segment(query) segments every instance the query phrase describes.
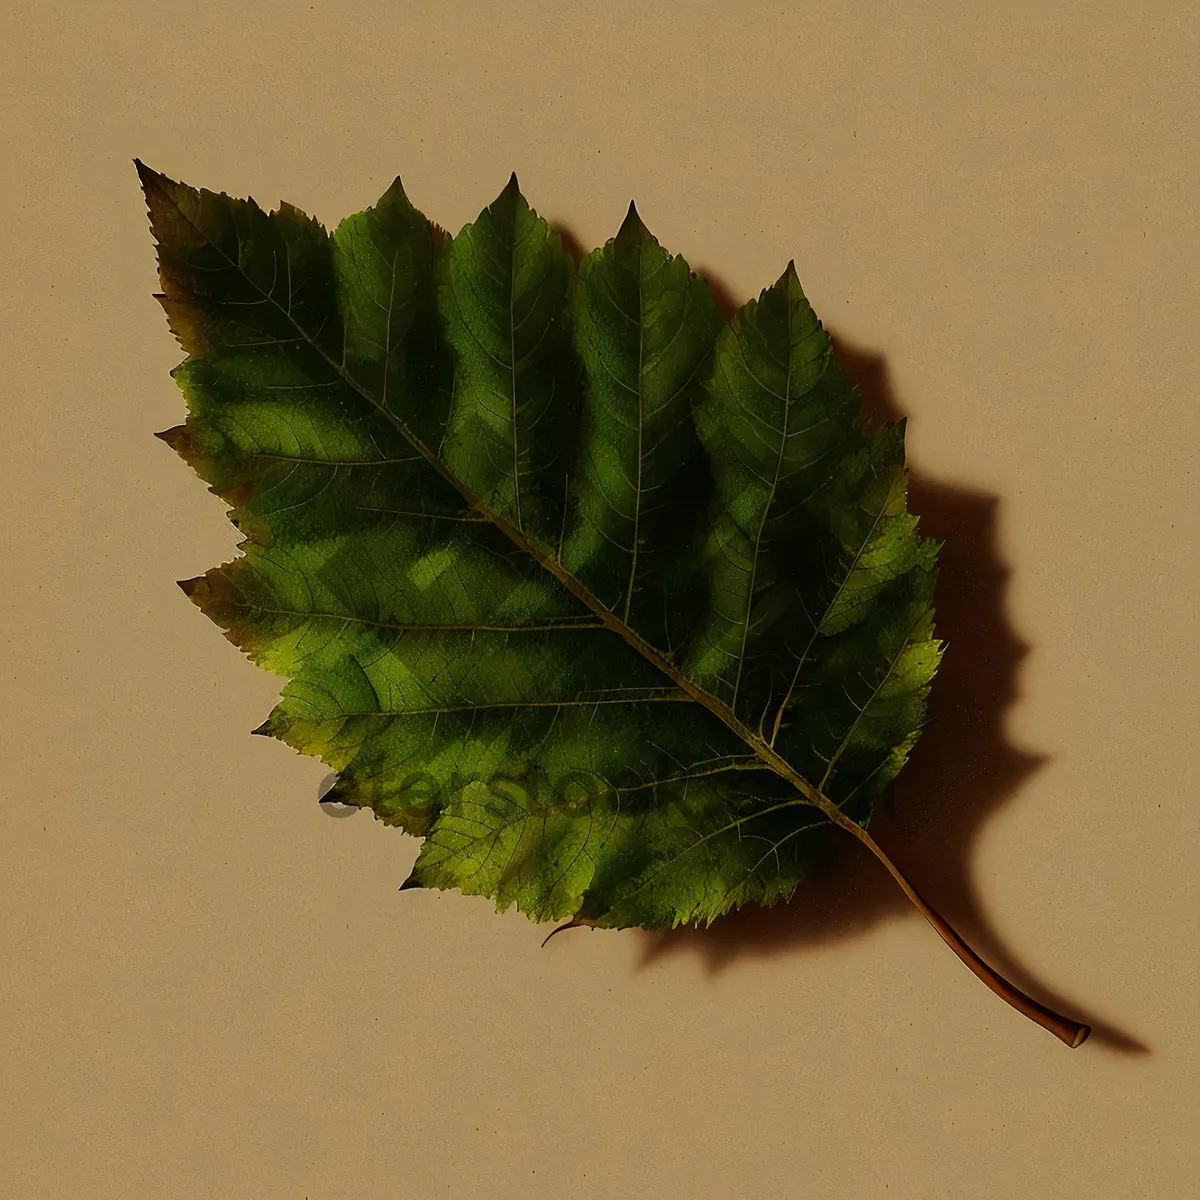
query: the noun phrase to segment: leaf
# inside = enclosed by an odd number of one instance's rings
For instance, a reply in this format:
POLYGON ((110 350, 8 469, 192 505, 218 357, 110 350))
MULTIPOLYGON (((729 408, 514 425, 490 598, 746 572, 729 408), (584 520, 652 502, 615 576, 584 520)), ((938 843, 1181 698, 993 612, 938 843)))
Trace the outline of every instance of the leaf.
POLYGON ((140 163, 170 327, 188 356, 173 373, 187 400, 187 422, 161 435, 212 486, 245 536, 240 557, 180 586, 251 660, 288 678, 279 702, 259 729, 340 772, 330 798, 362 807, 424 840, 406 887, 458 888, 545 920, 614 927, 707 922, 743 903, 785 900, 819 858, 828 829, 841 825, 888 862, 865 831, 876 795, 897 775, 919 733, 942 648, 932 633, 937 551, 907 511, 903 423, 870 430, 793 268, 724 323, 706 284, 651 236, 632 205, 616 236, 576 265, 513 180, 453 239, 413 208, 397 179, 374 208, 344 220, 332 234, 289 204, 276 210, 169 181, 140 163))

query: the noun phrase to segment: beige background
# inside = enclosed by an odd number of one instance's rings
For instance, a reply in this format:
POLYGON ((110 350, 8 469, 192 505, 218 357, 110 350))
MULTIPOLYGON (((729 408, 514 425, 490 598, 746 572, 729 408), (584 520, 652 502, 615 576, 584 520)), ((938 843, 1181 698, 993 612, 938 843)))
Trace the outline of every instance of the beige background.
POLYGON ((18 1198, 660 1197, 1181 1197, 1197 1195, 1197 722, 1197 23, 1190 4, 486 4, 247 3, 8 5, 2 67, 4 635, 0 1192, 18 1198), (1007 1009, 969 975, 854 844, 788 910, 725 922, 703 936, 572 932, 539 949, 542 929, 459 894, 397 893, 417 844, 363 815, 332 821, 314 802, 325 767, 250 734, 281 682, 246 663, 173 586, 228 556, 236 540, 219 503, 151 433, 181 420, 182 401, 167 374, 179 357, 162 316, 133 155, 176 177, 274 204, 285 197, 329 223, 372 202, 398 171, 425 212, 457 230, 517 171, 532 202, 589 248, 613 234, 632 195, 649 226, 739 303, 776 277, 790 256, 874 410, 909 413, 915 501, 928 533, 947 538, 939 607, 949 649, 930 732, 878 823, 878 837, 1014 980, 1098 1027, 1075 1052, 1007 1009))

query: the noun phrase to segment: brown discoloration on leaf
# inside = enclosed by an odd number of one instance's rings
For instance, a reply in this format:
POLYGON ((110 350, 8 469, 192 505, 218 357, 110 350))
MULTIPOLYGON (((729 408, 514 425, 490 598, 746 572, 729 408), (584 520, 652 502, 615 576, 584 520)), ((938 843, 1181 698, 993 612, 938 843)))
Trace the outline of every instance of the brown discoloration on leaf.
MULTIPOLYGON (((261 546, 268 546, 271 540, 269 528, 249 514, 248 509, 256 490, 254 479, 248 475, 242 481, 226 488, 210 485, 209 490, 229 505, 231 522, 252 542, 261 546)), ((202 479, 209 480, 219 464, 198 443, 186 424, 158 432, 154 435, 172 448, 202 479)))
MULTIPOLYGON (((241 483, 231 488, 216 493, 234 510, 246 507, 249 503, 254 493, 254 480, 247 479, 241 483)), ((239 522, 240 529, 246 527, 239 522)))
POLYGON ((261 631, 257 632, 247 623, 248 609, 229 575, 245 564, 243 559, 222 567, 212 569, 203 575, 178 582, 178 586, 198 608, 224 631, 225 638, 249 655, 253 653, 261 639, 261 631))
POLYGON ((165 443, 190 465, 197 456, 197 452, 190 432, 186 424, 175 426, 162 431, 158 431, 153 435, 165 443))
POLYGON ((159 294, 154 297, 163 309, 167 317, 169 328, 182 349, 190 355, 203 355, 212 353, 213 348, 205 336, 202 314, 189 301, 169 295, 159 294))

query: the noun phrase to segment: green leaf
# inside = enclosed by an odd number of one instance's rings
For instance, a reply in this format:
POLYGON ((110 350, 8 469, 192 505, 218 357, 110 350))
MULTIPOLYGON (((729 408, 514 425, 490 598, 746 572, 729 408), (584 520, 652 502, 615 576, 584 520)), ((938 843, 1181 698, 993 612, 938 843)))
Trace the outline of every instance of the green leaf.
POLYGON ((343 221, 332 235, 290 205, 276 211, 176 183, 138 164, 158 246, 163 307, 188 358, 173 372, 187 399, 187 422, 162 435, 225 500, 244 538, 241 557, 181 586, 252 660, 289 680, 261 729, 340 772, 333 795, 425 839, 407 885, 459 889, 544 918, 613 927, 707 921, 740 904, 785 899, 816 862, 831 824, 866 826, 874 799, 900 768, 920 729, 939 654, 930 608, 938 552, 907 511, 902 425, 871 430, 792 269, 724 323, 706 284, 656 242, 632 207, 615 238, 575 264, 512 182, 452 240, 412 207, 397 180, 374 208, 343 221))

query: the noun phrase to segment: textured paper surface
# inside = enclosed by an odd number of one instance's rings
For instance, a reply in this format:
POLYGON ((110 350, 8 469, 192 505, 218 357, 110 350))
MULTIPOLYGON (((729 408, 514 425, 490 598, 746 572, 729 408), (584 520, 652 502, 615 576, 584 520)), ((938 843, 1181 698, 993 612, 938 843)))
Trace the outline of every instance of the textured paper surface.
POLYGON ((343 3, 14 5, 0 65, 4 109, 2 348, 5 836, 0 841, 0 1192, 18 1197, 656 1197, 1179 1197, 1197 1194, 1197 670, 1197 23, 1189 5, 541 5, 343 3), (397 173, 424 212, 456 231, 518 171, 529 200, 586 249, 613 235, 632 196, 650 229, 736 305, 776 278, 790 257, 873 412, 908 415, 914 508, 945 545, 938 614, 948 648, 929 731, 872 831, 984 955, 1036 996, 1096 1026, 1075 1052, 1008 1009, 974 980, 853 842, 788 908, 669 936, 575 930, 539 948, 545 930, 456 893, 398 892, 417 844, 363 814, 332 821, 315 803, 325 767, 250 735, 282 682, 245 662, 173 585, 230 556, 236 539, 219 502, 153 434, 184 413, 168 371, 180 358, 157 303, 153 253, 132 157, 189 183, 302 207, 329 224, 372 203, 397 173))

